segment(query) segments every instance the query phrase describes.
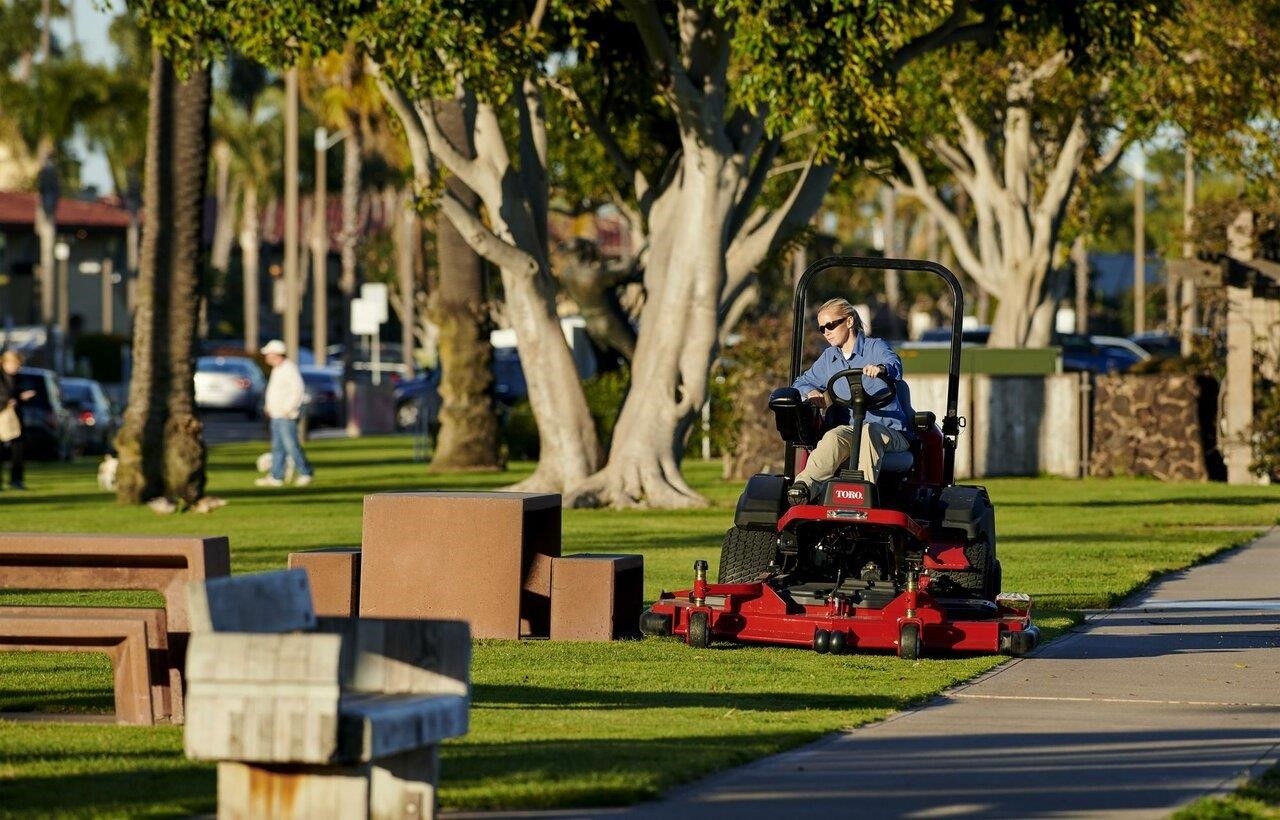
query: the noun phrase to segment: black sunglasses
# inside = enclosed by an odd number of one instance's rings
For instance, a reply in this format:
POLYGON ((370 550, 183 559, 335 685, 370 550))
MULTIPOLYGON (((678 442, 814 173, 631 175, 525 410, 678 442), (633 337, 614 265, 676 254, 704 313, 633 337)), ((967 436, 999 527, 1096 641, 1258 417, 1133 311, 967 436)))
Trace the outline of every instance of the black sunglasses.
POLYGON ((837 319, 825 324, 819 324, 818 327, 821 332, 831 331, 848 321, 846 316, 846 318, 837 319))

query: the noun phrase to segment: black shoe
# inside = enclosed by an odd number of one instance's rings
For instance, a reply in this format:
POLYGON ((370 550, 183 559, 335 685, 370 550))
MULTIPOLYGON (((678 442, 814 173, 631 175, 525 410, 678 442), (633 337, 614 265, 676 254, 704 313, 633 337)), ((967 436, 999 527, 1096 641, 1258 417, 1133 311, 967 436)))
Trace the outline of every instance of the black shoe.
POLYGON ((27 490, 25 484, 18 482, 11 482, 10 486, 9 484, 10 489, 19 490, 27 490))
POLYGON ((809 487, 803 482, 796 482, 787 490, 787 501, 790 506, 805 504, 809 503, 809 487))

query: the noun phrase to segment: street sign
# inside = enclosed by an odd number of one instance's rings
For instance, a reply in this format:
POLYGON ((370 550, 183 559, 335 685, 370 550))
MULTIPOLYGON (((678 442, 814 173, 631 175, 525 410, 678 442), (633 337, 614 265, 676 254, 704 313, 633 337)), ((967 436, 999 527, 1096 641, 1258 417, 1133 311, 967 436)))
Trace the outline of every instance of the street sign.
POLYGON ((388 286, 384 283, 363 283, 361 287, 361 300, 370 305, 370 309, 375 311, 377 324, 385 323, 388 318, 388 286))
POLYGON ((351 314, 350 321, 352 334, 361 335, 378 336, 381 321, 378 314, 377 305, 364 298, 356 298, 351 301, 351 314))

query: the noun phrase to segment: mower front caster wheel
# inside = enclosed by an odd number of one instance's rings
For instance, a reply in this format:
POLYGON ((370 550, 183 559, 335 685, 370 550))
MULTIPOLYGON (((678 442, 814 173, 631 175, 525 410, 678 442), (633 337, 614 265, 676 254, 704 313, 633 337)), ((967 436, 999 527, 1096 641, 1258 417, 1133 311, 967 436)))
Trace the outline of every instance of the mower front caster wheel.
POLYGON ((920 659, 922 647, 920 637, 920 629, 918 625, 909 623, 901 626, 898 649, 898 655, 901 659, 914 661, 920 659))
POLYGON ((639 622, 641 633, 645 635, 663 637, 670 636, 672 632, 672 618, 668 615, 649 611, 642 614, 639 622))
POLYGON ((708 615, 704 612, 695 612, 690 616, 687 633, 687 642, 689 646, 696 648, 707 648, 710 643, 710 631, 708 615))

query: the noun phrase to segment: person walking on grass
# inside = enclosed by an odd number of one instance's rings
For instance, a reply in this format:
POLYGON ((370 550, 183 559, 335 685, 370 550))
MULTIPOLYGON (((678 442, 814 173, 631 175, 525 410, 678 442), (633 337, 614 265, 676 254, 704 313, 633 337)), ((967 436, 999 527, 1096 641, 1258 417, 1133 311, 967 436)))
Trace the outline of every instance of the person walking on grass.
MULTIPOLYGON (((17 424, 17 435, 0 443, 0 453, 7 454, 10 461, 10 488, 17 490, 25 490, 24 477, 24 459, 25 437, 21 420, 21 405, 35 397, 35 390, 18 390, 18 374, 23 361, 21 354, 12 350, 5 350, 0 356, 0 411, 9 410, 11 417, 17 424)), ((4 483, 0 481, 0 489, 4 483)))
POLYGON ((291 460, 295 469, 294 486, 306 486, 312 482, 313 470, 301 447, 298 425, 305 395, 304 382, 297 365, 288 358, 286 345, 281 340, 270 340, 260 351, 272 369, 265 392, 264 409, 270 425, 272 459, 270 473, 256 480, 256 486, 279 487, 284 485, 286 462, 291 460))

